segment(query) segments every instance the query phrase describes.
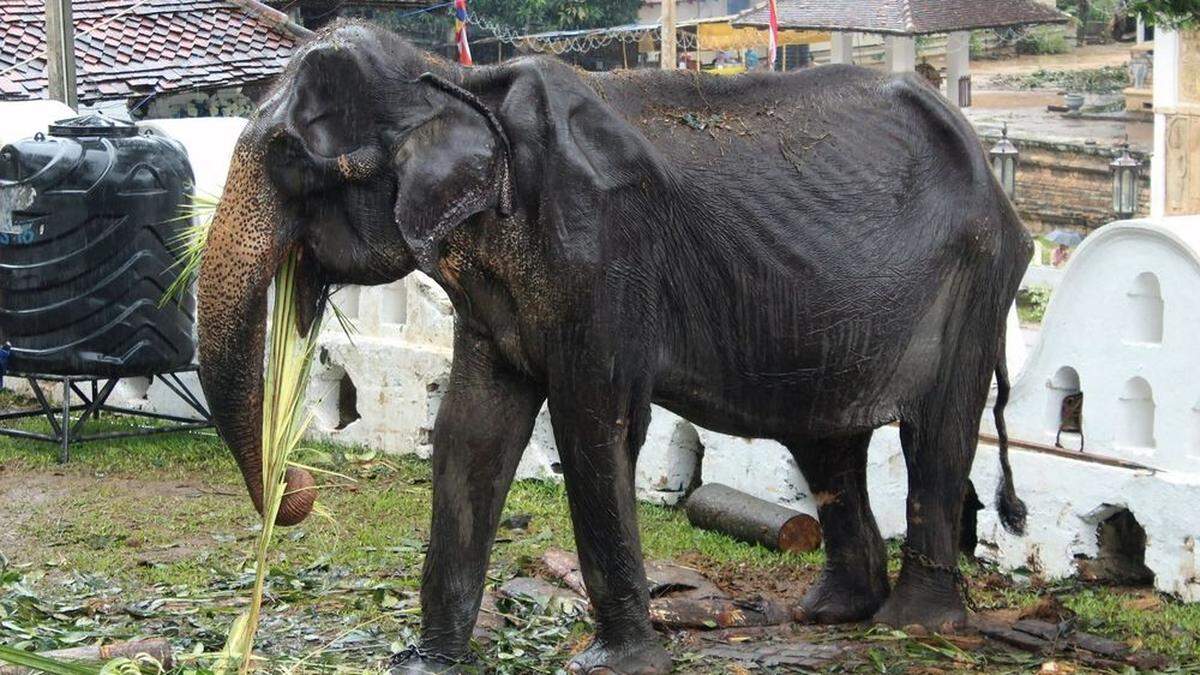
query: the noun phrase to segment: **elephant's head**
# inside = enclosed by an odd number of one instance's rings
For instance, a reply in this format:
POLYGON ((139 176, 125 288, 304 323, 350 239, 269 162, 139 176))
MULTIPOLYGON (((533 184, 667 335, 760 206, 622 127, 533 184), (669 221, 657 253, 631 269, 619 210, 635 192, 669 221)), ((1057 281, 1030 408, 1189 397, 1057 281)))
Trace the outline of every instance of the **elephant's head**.
MULTIPOLYGON (((503 129, 483 104, 455 84, 462 76, 455 66, 426 55, 387 32, 359 24, 343 24, 325 32, 297 53, 271 96, 260 106, 236 145, 223 196, 209 236, 198 285, 200 376, 217 428, 237 460, 255 507, 262 513, 261 420, 267 289, 287 252, 300 250, 300 329, 306 333, 320 313, 332 283, 377 284, 398 280, 418 266, 433 266, 441 238, 451 227, 480 212, 510 209, 508 151, 503 129)), ((296 524, 309 514, 315 498, 310 475, 293 467, 288 474, 288 491, 277 517, 280 525, 296 524)))

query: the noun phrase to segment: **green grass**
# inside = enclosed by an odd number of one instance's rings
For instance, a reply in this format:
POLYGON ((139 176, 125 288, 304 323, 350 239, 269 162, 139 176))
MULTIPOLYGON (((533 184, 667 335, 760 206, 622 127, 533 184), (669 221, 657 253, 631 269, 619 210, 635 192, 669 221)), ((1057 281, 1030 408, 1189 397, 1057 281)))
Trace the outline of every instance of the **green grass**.
MULTIPOLYGON (((219 649, 230 621, 240 612, 252 581, 252 551, 259 524, 232 459, 212 434, 131 439, 78 446, 70 464, 58 466, 50 445, 0 438, 0 497, 7 505, 0 513, 0 545, 10 523, 18 544, 0 549, 8 558, 8 570, 0 560, 0 619, 22 626, 21 645, 41 648, 62 647, 75 632, 87 640, 161 632, 173 638, 179 651, 219 649), (183 598, 143 619, 131 618, 121 607, 146 605, 162 598, 183 598), (90 602, 101 608, 82 613, 58 611, 90 602), (32 501, 14 504, 13 495, 29 497, 32 501)), ((300 526, 276 532, 261 648, 285 662, 322 647, 345 632, 349 646, 322 653, 300 670, 307 672, 326 662, 369 665, 413 638, 419 628, 417 595, 430 514, 429 464, 415 458, 381 457, 364 449, 310 443, 299 459, 356 477, 354 486, 322 491, 320 501, 333 518, 312 517, 300 526)), ((1086 629, 1167 654, 1181 664, 1200 669, 1200 605, 1187 605, 1149 593, 1067 584, 1056 589, 1086 629)), ((675 559, 745 579, 802 579, 818 570, 823 555, 785 556, 690 527, 680 511, 640 504, 639 515, 646 558, 675 559)), ((526 570, 547 547, 574 549, 564 489, 560 484, 526 481, 514 484, 504 515, 527 514, 533 518, 526 532, 500 531, 488 582, 493 587, 526 570)), ((507 663, 499 672, 553 672, 590 629, 580 616, 558 616, 526 605, 503 607, 520 623, 501 632, 491 646, 481 647, 490 663, 507 663)), ((1043 586, 1022 578, 998 586, 980 583, 987 571, 971 567, 975 600, 986 609, 1032 606, 1043 586)), ((888 673, 906 663, 955 669, 951 658, 889 635, 871 637, 889 660, 888 673)), ((971 667, 991 672, 1013 671, 1012 662, 992 656, 971 667)), ((682 673, 703 671, 685 647, 675 646, 682 673)), ((870 658, 846 668, 879 672, 870 658)), ((897 544, 891 543, 891 570, 898 568, 897 544)))

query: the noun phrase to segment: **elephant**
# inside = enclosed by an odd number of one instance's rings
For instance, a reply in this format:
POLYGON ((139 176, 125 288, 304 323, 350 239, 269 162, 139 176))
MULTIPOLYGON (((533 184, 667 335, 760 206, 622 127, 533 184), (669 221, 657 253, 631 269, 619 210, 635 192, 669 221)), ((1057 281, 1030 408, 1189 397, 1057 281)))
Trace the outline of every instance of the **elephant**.
MULTIPOLYGON (((651 673, 669 670, 672 661, 652 629, 635 506, 634 470, 654 403, 719 433, 777 440, 789 449, 814 494, 824 532, 827 563, 801 603, 801 619, 824 624, 869 620, 895 625, 955 626, 967 617, 957 562, 964 495, 994 375, 999 437, 1009 386, 1004 354, 1005 320, 1032 252, 1032 243, 970 125, 933 90, 916 79, 847 65, 726 77, 674 71, 583 72, 549 56, 524 56, 494 66, 463 67, 422 51, 388 30, 356 21, 329 26, 299 49, 238 140, 197 281, 200 378, 220 434, 238 462, 254 504, 262 512, 260 450, 266 291, 285 254, 299 250, 299 330, 309 331, 340 284, 388 284, 419 269, 446 291, 455 311, 452 370, 433 430, 431 528, 421 587, 422 639, 391 662, 393 673, 463 668, 505 497, 543 402, 549 409, 596 634, 568 666, 575 672, 651 673), (908 478, 906 545, 898 580, 889 588, 885 546, 870 509, 866 483, 867 448, 875 428, 898 422, 908 478)), ((1026 520, 1002 441, 997 506, 1004 526, 1018 533, 1026 520)), ((278 524, 297 524, 313 506, 312 477, 292 468, 278 524)))

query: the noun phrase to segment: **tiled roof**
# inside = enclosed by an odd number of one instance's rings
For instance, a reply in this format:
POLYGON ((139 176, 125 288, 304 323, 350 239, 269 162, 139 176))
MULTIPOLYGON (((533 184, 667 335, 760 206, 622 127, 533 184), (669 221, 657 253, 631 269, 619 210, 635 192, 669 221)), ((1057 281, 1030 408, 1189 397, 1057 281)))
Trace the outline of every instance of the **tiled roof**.
MULTIPOLYGON (((1054 8, 1032 0, 778 0, 777 7, 780 28, 834 30, 861 32, 918 35, 976 29, 1009 27, 1033 24, 1066 22, 1068 17, 1054 8)), ((740 14, 734 25, 768 26, 768 11, 765 4, 740 14)))
MULTIPOLYGON (((270 78, 281 71, 304 31, 288 23, 283 15, 254 0, 72 0, 79 100, 83 102, 118 100, 147 95, 246 84, 270 78)), ((0 0, 0 99, 45 98, 46 92, 44 26, 45 0, 0 0)))

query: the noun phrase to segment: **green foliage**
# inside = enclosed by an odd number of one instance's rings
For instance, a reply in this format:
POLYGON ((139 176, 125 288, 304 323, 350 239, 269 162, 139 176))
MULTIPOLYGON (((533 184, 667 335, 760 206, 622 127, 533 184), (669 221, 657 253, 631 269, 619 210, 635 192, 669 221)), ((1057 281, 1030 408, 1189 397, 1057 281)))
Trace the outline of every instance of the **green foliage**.
MULTIPOLYGON (((1087 4, 1088 10, 1084 19, 1088 21, 1110 21, 1120 7, 1120 0, 1090 0, 1087 4)), ((1080 15, 1079 6, 1079 0, 1057 0, 1057 8, 1078 19, 1080 15)))
POLYGON ((180 206, 180 215, 174 220, 187 222, 186 226, 170 244, 175 252, 177 261, 173 267, 178 270, 178 275, 164 293, 159 302, 160 308, 172 300, 178 301, 189 291, 199 272, 210 229, 219 201, 219 197, 203 193, 198 193, 191 196, 189 202, 180 206))
POLYGON ((1141 16, 1147 23, 1169 27, 1196 28, 1200 25, 1200 0, 1131 0, 1129 4, 1130 11, 1141 16))
POLYGON ((1017 307, 1019 316, 1022 322, 1029 323, 1042 323, 1053 290, 1047 285, 1036 285, 1019 291, 1017 299, 1017 307))
POLYGON ((1007 75, 996 77, 994 82, 1002 87, 1011 87, 1019 89, 1032 89, 1051 88, 1083 93, 1110 93, 1120 91, 1129 86, 1130 82, 1128 69, 1122 66, 1104 66, 1099 68, 1079 70, 1057 70, 1039 69, 1031 73, 1007 75))
POLYGON ((52 675, 99 675, 101 671, 99 667, 91 667, 78 664, 57 661, 28 652, 3 645, 0 645, 0 661, 27 668, 52 675))
POLYGON ((1070 45, 1059 27, 1039 27, 1030 30, 1016 42, 1016 49, 1019 54, 1062 54, 1070 51, 1070 45))
MULTIPOLYGON (((231 621, 242 612, 255 578, 251 545, 262 523, 250 506, 231 456, 214 436, 166 436, 90 444, 77 449, 70 464, 56 465, 52 447, 21 440, 0 439, 0 478, 34 491, 29 498, 10 500, 0 512, 0 532, 11 535, 10 567, 0 558, 0 632, 5 643, 25 653, 154 635, 169 636, 183 665, 172 674, 208 673, 231 621)), ((380 667, 389 654, 414 641, 420 626, 418 596, 430 515, 431 475, 427 461, 385 456, 376 450, 309 443, 299 457, 306 463, 355 477, 353 489, 325 489, 321 497, 338 519, 313 518, 275 537, 264 591, 271 608, 257 640, 264 673, 363 673, 380 667)), ((991 569, 964 562, 974 600, 984 610, 1029 608, 1050 591, 1077 613, 1080 628, 1170 656, 1177 674, 1200 670, 1200 603, 1185 604, 1149 591, 1086 586, 1067 580, 1050 587, 1027 575, 1001 576, 991 569)), ((680 511, 639 504, 638 515, 646 557, 724 571, 741 579, 817 575, 824 555, 786 556, 691 527, 680 511)), ((590 619, 564 605, 550 608, 515 599, 485 611, 507 623, 474 648, 493 673, 554 673, 593 630, 590 619)), ((1046 658, 999 648, 977 651, 949 641, 889 630, 846 628, 820 634, 864 641, 861 656, 849 653, 836 672, 1035 672, 1046 658)), ((525 531, 502 530, 496 540, 487 581, 489 589, 536 568, 536 558, 549 547, 574 549, 565 491, 560 483, 519 481, 508 496, 504 515, 526 514, 533 517, 525 531)), ((686 642, 670 642, 679 672, 706 674, 740 672, 734 665, 698 655, 686 642)), ((899 568, 899 546, 889 542, 889 571, 899 568)), ((114 416, 103 421, 111 430, 129 424, 114 416)))

